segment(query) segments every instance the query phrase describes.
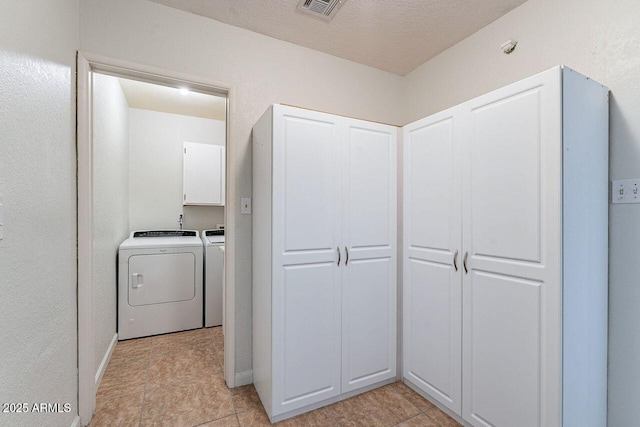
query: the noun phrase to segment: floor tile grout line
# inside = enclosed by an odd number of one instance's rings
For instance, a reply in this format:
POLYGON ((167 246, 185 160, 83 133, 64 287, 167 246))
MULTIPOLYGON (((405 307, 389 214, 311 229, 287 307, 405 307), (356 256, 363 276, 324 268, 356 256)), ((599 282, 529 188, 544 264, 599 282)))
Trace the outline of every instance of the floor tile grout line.
POLYGON ((427 413, 427 411, 423 411, 424 415, 426 416, 436 424, 441 427, 442 427, 442 424, 427 413))
POLYGON ((204 421, 198 424, 192 425, 192 427, 198 427, 211 422, 220 420, 233 416, 237 415, 235 413, 233 414, 229 414, 216 418, 204 421))
MULTIPOLYGON (((213 336, 213 333, 210 329, 210 338, 213 351, 216 356, 217 361, 220 368, 224 376, 224 373, 222 365, 220 361, 220 356, 218 353, 217 347, 213 336)), ((223 356, 224 358, 224 353, 223 356)))
MULTIPOLYGON (((233 414, 235 414, 237 418, 237 413, 238 413, 236 407, 233 397, 230 390, 226 385, 226 382, 224 385, 227 390, 228 390, 231 401, 232 408, 233 410, 233 414)), ((224 383, 224 379, 223 377, 223 381, 224 383)), ((238 420, 239 422, 239 419, 238 420)))
POLYGON ((395 427, 405 422, 415 418, 421 415, 424 415, 424 412, 420 412, 420 413, 406 419, 404 419, 395 424, 389 427, 395 427))
POLYGON ((151 357, 152 351, 154 344, 154 339, 152 339, 151 344, 149 351, 147 363, 147 368, 145 378, 145 387, 144 387, 142 403, 141 405, 140 412, 138 427, 141 427, 143 414, 145 403, 146 397, 147 385, 149 377, 149 373, 151 361, 151 357))
MULTIPOLYGON (((426 416, 436 424, 441 427, 442 427, 442 423, 441 423, 432 417, 428 412, 428 410, 424 410, 418 407, 417 405, 405 398, 410 403, 415 407, 423 414, 426 416)), ((428 401, 435 409, 443 413, 448 416, 448 415, 434 404, 414 391, 409 388, 409 390, 417 396, 423 399, 428 401)), ((404 382, 400 380, 393 384, 397 384, 400 383, 404 384, 404 382)))
POLYGON ((205 374, 198 376, 191 376, 182 378, 179 380, 174 382, 170 382, 162 383, 156 386, 152 387, 147 386, 144 391, 154 391, 162 388, 171 387, 178 387, 182 385, 188 385, 194 382, 196 382, 204 378, 212 377, 223 374, 220 372, 213 373, 205 374))
MULTIPOLYGON (((403 395, 403 393, 398 390, 398 392, 399 396, 410 404, 414 407, 419 411, 419 413, 412 417, 410 417, 398 423, 399 424, 403 422, 416 417, 420 415, 421 414, 423 414, 439 426, 441 426, 441 424, 428 415, 426 410, 421 409, 418 405, 414 403, 403 395)), ((399 380, 394 383, 391 384, 397 387, 397 384, 404 384, 404 382, 400 380, 399 380)), ((415 392, 416 391, 410 390, 419 397, 424 398, 415 392)))

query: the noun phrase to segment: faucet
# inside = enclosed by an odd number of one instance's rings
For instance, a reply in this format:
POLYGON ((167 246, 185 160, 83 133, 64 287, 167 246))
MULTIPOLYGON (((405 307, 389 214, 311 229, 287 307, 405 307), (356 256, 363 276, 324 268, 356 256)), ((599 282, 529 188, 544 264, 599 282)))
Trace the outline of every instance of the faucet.
POLYGON ((180 230, 183 230, 183 214, 180 214, 179 217, 179 224, 180 230))

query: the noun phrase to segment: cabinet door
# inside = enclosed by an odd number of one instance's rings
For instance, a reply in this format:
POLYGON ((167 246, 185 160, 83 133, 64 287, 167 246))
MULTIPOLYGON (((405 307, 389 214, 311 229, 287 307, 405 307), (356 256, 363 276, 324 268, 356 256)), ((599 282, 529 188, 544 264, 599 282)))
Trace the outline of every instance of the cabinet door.
POLYGON ((461 255, 461 192, 460 155, 460 108, 455 107, 406 126, 403 133, 404 155, 404 202, 403 241, 404 248, 403 301, 403 343, 404 348, 403 375, 405 379, 457 414, 461 414, 461 336, 462 332, 461 255))
POLYGON ((215 145, 196 143, 184 142, 183 157, 183 205, 224 205, 225 169, 225 152, 224 147, 215 145))
POLYGON ((277 105, 273 111, 273 270, 273 366, 274 416, 327 399, 340 394, 340 304, 340 271, 336 248, 341 242, 341 164, 339 118, 326 114, 277 105))
POLYGON ((397 332, 396 309, 397 219, 397 136, 398 128, 390 126, 350 119, 343 119, 343 161, 342 170, 343 206, 342 283, 342 393, 396 377, 397 332))
POLYGON ((468 256, 463 282, 463 406, 463 417, 476 426, 561 426, 561 336, 560 332, 561 274, 559 261, 561 254, 561 160, 562 156, 560 70, 554 69, 463 104, 463 247, 468 256))

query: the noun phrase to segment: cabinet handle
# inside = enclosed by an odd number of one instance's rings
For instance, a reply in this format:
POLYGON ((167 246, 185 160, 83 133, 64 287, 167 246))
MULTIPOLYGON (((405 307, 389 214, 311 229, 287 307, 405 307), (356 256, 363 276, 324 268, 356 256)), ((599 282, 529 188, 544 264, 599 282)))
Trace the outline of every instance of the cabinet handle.
POLYGON ((339 247, 336 247, 337 253, 338 253, 338 257, 337 266, 340 266, 341 258, 341 253, 339 247))
POLYGON ((457 261, 458 251, 459 250, 456 250, 453 256, 453 265, 456 272, 458 271, 457 261))
POLYGON ((345 246, 346 257, 345 266, 347 266, 349 261, 349 252, 347 246, 345 246))
POLYGON ((463 260, 463 265, 465 272, 466 275, 468 272, 467 264, 468 252, 465 252, 463 260))

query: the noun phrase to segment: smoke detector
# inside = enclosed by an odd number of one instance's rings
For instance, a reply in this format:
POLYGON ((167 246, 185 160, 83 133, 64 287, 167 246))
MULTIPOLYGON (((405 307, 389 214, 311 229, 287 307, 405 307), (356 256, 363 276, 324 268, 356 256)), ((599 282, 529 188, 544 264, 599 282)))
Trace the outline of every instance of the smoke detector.
POLYGON ((328 21, 331 20, 346 0, 301 0, 298 5, 297 10, 310 14, 328 21))
POLYGON ((506 54, 511 54, 515 49, 518 43, 518 42, 512 39, 508 39, 510 40, 505 41, 501 46, 502 51, 506 54))

